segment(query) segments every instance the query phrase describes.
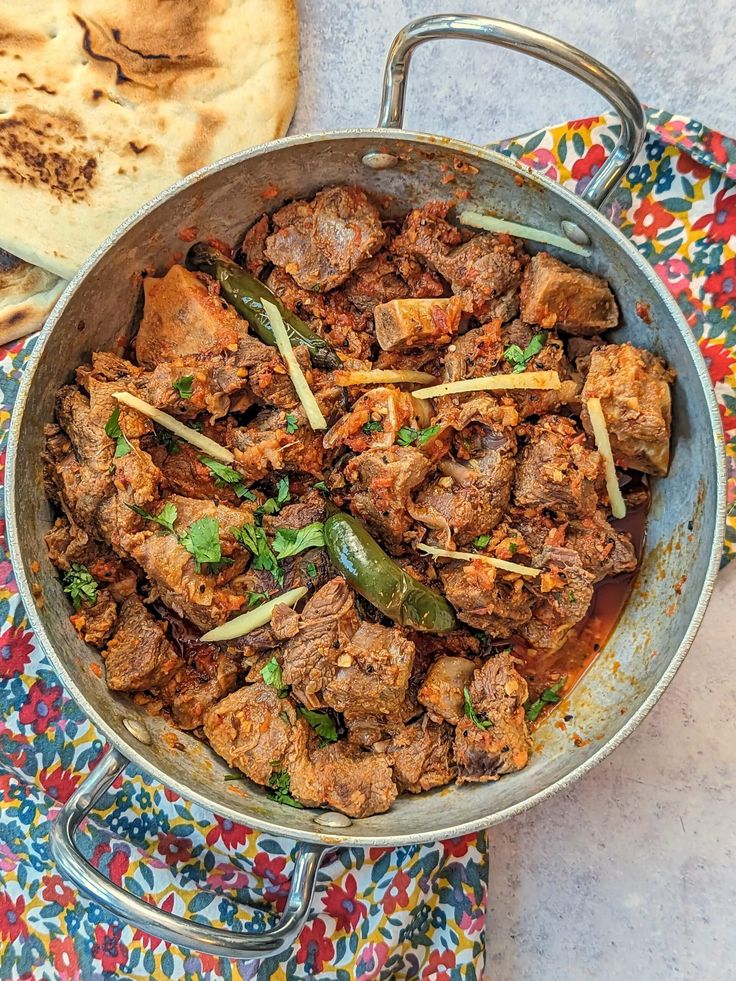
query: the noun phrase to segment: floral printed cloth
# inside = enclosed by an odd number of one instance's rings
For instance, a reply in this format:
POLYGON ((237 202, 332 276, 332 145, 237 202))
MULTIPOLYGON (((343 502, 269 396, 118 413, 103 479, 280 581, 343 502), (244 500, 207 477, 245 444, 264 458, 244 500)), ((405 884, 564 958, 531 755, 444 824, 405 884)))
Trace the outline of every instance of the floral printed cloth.
MULTIPOLYGON (((488 864, 484 834, 428 845, 392 849, 337 850, 320 872, 311 918, 291 953, 258 962, 230 961, 180 949, 116 921, 99 904, 84 902, 56 871, 49 854, 48 833, 57 808, 104 753, 103 741, 63 689, 28 629, 5 546, 3 521, 0 525, 0 973, 0 981, 94 981, 116 978, 195 981, 316 978, 340 981, 471 981, 482 976, 488 864)), ((676 297, 701 344, 719 397, 728 444, 731 502, 736 492, 736 143, 694 121, 650 110, 647 143, 609 207, 611 216, 650 261, 676 297)), ((114 881, 161 908, 220 926, 267 926, 284 903, 291 867, 291 843, 223 820, 129 769, 108 792, 79 837, 85 854, 114 881)), ((555 127, 504 143, 500 149, 580 192, 616 141, 615 120, 601 116, 555 127)), ((0 468, 4 468, 4 443, 19 378, 35 339, 30 338, 0 350, 0 468)), ((736 526, 731 518, 724 560, 736 553, 736 526)))

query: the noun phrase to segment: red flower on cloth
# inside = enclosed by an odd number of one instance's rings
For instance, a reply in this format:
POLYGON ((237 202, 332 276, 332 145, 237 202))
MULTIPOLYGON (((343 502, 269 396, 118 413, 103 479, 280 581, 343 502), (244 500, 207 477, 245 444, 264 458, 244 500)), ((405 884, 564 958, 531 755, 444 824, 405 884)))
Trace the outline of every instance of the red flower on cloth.
POLYGON ((42 876, 43 887, 41 893, 43 899, 50 903, 57 903, 64 907, 72 905, 76 899, 76 895, 75 891, 64 883, 60 875, 56 874, 49 874, 42 876))
POLYGON ((653 267, 674 297, 686 294, 691 298, 690 277, 690 266, 682 259, 673 257, 665 261, 657 264, 653 267))
POLYGON ((169 866, 175 865, 178 862, 187 862, 191 856, 192 843, 191 839, 185 838, 180 838, 173 834, 169 833, 163 833, 159 835, 157 851, 162 855, 169 866))
POLYGON ((723 382, 732 372, 736 363, 736 357, 729 348, 721 342, 715 341, 701 340, 700 345, 701 351, 708 365, 711 378, 714 383, 723 382))
POLYGON ((33 646, 31 642, 32 632, 13 626, 4 633, 0 639, 0 677, 9 678, 23 673, 33 651, 33 646))
POLYGON ((725 405, 719 402, 719 409, 724 432, 726 433, 727 439, 730 439, 732 435, 736 435, 736 415, 732 415, 725 406, 725 405))
POLYGON ((258 852, 253 863, 253 870, 256 875, 262 878, 268 883, 264 893, 265 897, 270 900, 277 896, 284 895, 288 890, 289 880, 283 871, 287 862, 284 857, 272 857, 264 852, 258 852))
POLYGON ((633 234, 655 239, 661 231, 673 224, 676 218, 661 205, 648 199, 644 199, 633 214, 634 220, 633 234))
POLYGON ((122 885, 122 876, 127 872, 130 862, 130 858, 123 845, 113 848, 109 842, 103 842, 95 847, 91 860, 92 864, 95 868, 99 868, 103 857, 112 852, 111 856, 107 865, 107 874, 112 881, 118 885, 122 885))
POLYGON ((207 834, 206 839, 207 844, 211 846, 221 839, 226 848, 236 848, 246 843, 251 833, 251 829, 243 825, 232 821, 232 820, 215 815, 216 823, 207 834))
POLYGON ((322 972, 325 961, 330 961, 334 955, 334 947, 330 938, 325 936, 326 927, 324 921, 318 918, 302 930, 299 939, 299 949, 296 954, 297 963, 305 965, 305 970, 312 974, 318 974, 322 972))
POLYGON ((577 160, 573 165, 571 171, 572 177, 578 180, 584 177, 591 177, 600 169, 606 158, 606 151, 602 144, 593 144, 583 157, 577 160))
POLYGON ((55 970, 59 981, 80 981, 81 977, 78 957, 73 938, 68 936, 66 937, 55 937, 50 941, 49 948, 52 957, 55 970))
POLYGON ((731 258, 726 261, 714 272, 707 277, 704 284, 704 290, 713 295, 713 305, 719 307, 725 306, 736 298, 736 258, 731 258))
POLYGON ((26 937, 28 930, 24 920, 25 900, 21 895, 17 900, 13 901, 8 893, 3 893, 0 897, 0 938, 13 943, 22 934, 26 937))
POLYGON ((69 798, 76 788, 80 778, 69 771, 57 766, 54 770, 50 771, 45 767, 39 775, 39 780, 46 793, 60 803, 64 802, 69 798))
POLYGON ((676 170, 681 174, 691 174, 697 179, 702 179, 708 177, 710 173, 710 167, 700 163, 688 154, 684 153, 679 155, 676 166, 676 170))
POLYGON ((411 884, 411 877, 403 871, 399 870, 394 877, 391 884, 385 894, 383 901, 383 908, 386 914, 390 915, 394 913, 397 907, 406 908, 409 904, 409 899, 407 891, 407 887, 411 884))
POLYGON ((422 981, 426 979, 434 979, 434 981, 451 981, 451 976, 448 970, 454 968, 456 963, 456 958, 454 953, 448 949, 441 952, 438 950, 433 950, 430 955, 429 960, 421 975, 422 981))
POLYGON ((30 687, 26 703, 21 707, 18 717, 22 724, 31 725, 34 732, 40 734, 46 731, 50 725, 58 719, 61 711, 61 701, 62 689, 58 686, 47 687, 44 681, 38 680, 30 687))
POLYGON ((714 210, 698 219, 692 226, 693 230, 706 230, 707 237, 712 241, 719 242, 727 242, 731 237, 736 235, 736 193, 727 196, 727 188, 723 188, 715 195, 714 210))
POLYGON ((341 888, 336 883, 329 886, 322 900, 326 912, 335 919, 338 930, 346 932, 355 929, 359 921, 367 915, 367 909, 364 903, 356 899, 357 889, 357 882, 352 873, 345 877, 345 888, 341 888))
POLYGON ((572 121, 569 125, 569 129, 573 130, 584 129, 588 129, 604 118, 600 115, 588 117, 572 121))
POLYGON ((716 131, 712 131, 704 136, 703 141, 705 148, 713 157, 716 162, 722 165, 727 163, 729 158, 729 154, 724 144, 724 135, 716 131))
POLYGON ((99 925, 95 927, 95 941, 92 948, 92 958, 100 961, 104 972, 110 972, 117 976, 117 968, 122 968, 128 958, 128 949, 121 939, 122 928, 118 925, 110 925, 106 929, 99 925))
MULTIPOLYGON (((146 932, 136 928, 133 935, 133 939, 135 943, 139 943, 145 948, 155 951, 164 941, 159 937, 151 935, 146 932)), ((151 894, 147 894, 143 896, 143 901, 170 913, 173 909, 175 898, 175 894, 172 892, 159 904, 157 897, 151 894)))
POLYGON ((476 833, 471 833, 459 837, 445 840, 441 842, 443 847, 444 857, 450 857, 461 858, 466 855, 470 846, 474 844, 477 839, 476 833))

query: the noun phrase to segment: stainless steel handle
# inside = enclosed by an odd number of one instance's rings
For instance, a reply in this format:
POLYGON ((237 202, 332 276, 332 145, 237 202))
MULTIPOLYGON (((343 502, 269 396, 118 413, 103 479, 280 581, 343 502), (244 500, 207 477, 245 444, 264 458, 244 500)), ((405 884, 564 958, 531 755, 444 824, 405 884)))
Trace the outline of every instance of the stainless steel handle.
POLYGON ((645 121, 642 106, 629 86, 611 70, 581 50, 551 36, 511 22, 482 16, 439 14, 412 21, 396 35, 388 54, 383 81, 381 105, 378 126, 386 128, 401 128, 403 123, 407 76, 413 51, 419 45, 431 40, 451 38, 479 40, 521 52, 560 68, 589 85, 606 98, 621 117, 621 132, 614 150, 587 186, 581 197, 598 210, 624 176, 641 145, 645 131, 645 121))
POLYGON ((234 932, 200 924, 149 905, 110 881, 89 863, 79 850, 73 838, 77 828, 98 799, 127 765, 128 760, 112 748, 91 774, 80 785, 60 811, 51 830, 50 842, 53 855, 61 871, 83 894, 106 907, 116 918, 179 946, 228 958, 252 959, 275 955, 291 947, 308 918, 317 875, 326 851, 321 845, 298 843, 290 890, 284 911, 275 927, 262 932, 234 932))

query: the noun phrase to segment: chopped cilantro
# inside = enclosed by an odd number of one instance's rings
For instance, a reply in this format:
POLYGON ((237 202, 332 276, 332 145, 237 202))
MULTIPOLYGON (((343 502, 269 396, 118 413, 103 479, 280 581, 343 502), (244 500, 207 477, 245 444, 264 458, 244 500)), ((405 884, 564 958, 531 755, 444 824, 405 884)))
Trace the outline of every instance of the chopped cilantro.
POLYGON ((504 352, 504 359, 513 366, 513 373, 524 372, 529 362, 543 347, 546 340, 546 333, 540 332, 534 336, 528 345, 522 350, 519 345, 513 344, 508 347, 504 352))
POLYGON ((311 578, 315 578, 317 575, 317 568, 314 562, 310 562, 306 564, 306 571, 307 575, 311 578))
POLYGON ((111 414, 105 426, 105 431, 107 436, 116 440, 116 446, 114 454, 114 458, 119 458, 124 456, 131 452, 132 447, 122 432, 119 423, 120 407, 118 404, 111 414))
POLYGON ((84 564, 73 563, 64 577, 64 592, 69 594, 75 610, 79 610, 84 600, 91 605, 95 605, 97 598, 98 584, 84 564))
POLYGON ((286 711, 281 711, 279 714, 279 718, 286 724, 291 725, 291 719, 286 711))
POLYGON ((192 385, 194 377, 192 374, 187 376, 181 376, 172 382, 172 387, 178 394, 181 399, 190 399, 193 394, 192 385))
POLYGON ((244 779, 244 775, 240 774, 231 773, 224 775, 223 780, 227 782, 232 781, 238 781, 244 779))
POLYGON ((224 562, 228 565, 232 560, 223 559, 219 534, 219 525, 216 519, 206 516, 195 521, 179 539, 180 544, 194 556, 196 572, 200 572, 202 565, 209 564, 211 571, 215 571, 213 567, 219 566, 224 562))
POLYGON ((285 429, 288 434, 293 434, 298 430, 299 426, 298 420, 296 415, 290 413, 286 415, 285 429))
POLYGON ((214 476, 216 486, 220 487, 229 486, 236 494, 240 499, 255 500, 255 495, 247 488, 243 482, 242 475, 229 466, 211 458, 202 456, 198 460, 207 467, 214 476))
POLYGON ((337 741, 338 737, 337 729, 334 721, 331 716, 324 712, 313 711, 300 706, 299 712, 316 732, 320 738, 320 747, 337 741))
POLYGON ((295 555, 309 548, 324 546, 324 526, 322 522, 314 522, 300 529, 277 528, 273 543, 273 550, 279 559, 283 559, 289 556, 295 555))
POLYGON ((486 534, 476 537, 473 541, 473 546, 479 549, 483 549, 487 547, 491 540, 491 536, 486 534))
POLYGON ((526 716, 529 721, 535 721, 547 704, 554 704, 560 701, 560 693, 567 681, 567 676, 565 676, 543 691, 540 697, 526 707, 526 716))
POLYGON ((260 507, 256 509, 256 514, 263 514, 272 515, 278 513, 284 505, 291 500, 289 481, 288 477, 279 478, 277 485, 277 493, 275 498, 268 498, 260 507))
POLYGON ((253 568, 270 572, 279 583, 283 584, 284 572, 269 543, 263 528, 254 523, 244 524, 241 528, 234 527, 230 529, 234 538, 254 556, 253 568))
POLYGON ((281 769, 274 769, 269 779, 270 795, 273 800, 281 804, 301 809, 303 805, 290 795, 290 781, 289 774, 285 771, 281 769))
POLYGON ((577 600, 576 594, 572 591, 568 591, 568 602, 573 603, 575 603, 577 600))
POLYGON ((248 595, 248 599, 247 604, 248 608, 258 606, 269 599, 269 594, 265 592, 255 591, 251 591, 248 595))
POLYGON ((417 446, 422 446, 436 435, 442 427, 439 423, 423 429, 416 429, 409 427, 401 427, 398 433, 397 440, 398 445, 403 446, 407 446, 415 442, 417 446))
POLYGON ((481 720, 478 715, 472 704, 469 689, 465 686, 463 690, 465 709, 465 714, 473 723, 476 727, 482 730, 485 730, 493 726, 493 722, 489 720, 481 720))
POLYGON ((313 484, 313 488, 318 490, 325 494, 330 493, 325 482, 320 480, 313 484))
POLYGON ((178 514, 176 506, 172 502, 167 502, 162 508, 156 516, 137 505, 126 503, 126 506, 135 513, 147 520, 155 522, 169 532, 174 533, 174 529, 173 525, 177 518, 178 514))
POLYGON ((519 544, 515 541, 510 541, 508 545, 508 549, 511 555, 515 554, 519 548, 519 544))
POLYGON ((381 421, 369 420, 362 427, 363 432, 367 435, 371 434, 378 431, 383 431, 383 424, 381 421))
POLYGON ((180 451, 180 446, 178 441, 171 432, 157 425, 154 425, 154 434, 156 439, 167 451, 171 455, 177 455, 180 451))
POLYGON ((284 685, 282 671, 281 667, 276 657, 272 656, 270 660, 265 664, 260 673, 263 679, 264 683, 274 688, 280 698, 284 698, 288 691, 288 687, 284 685))

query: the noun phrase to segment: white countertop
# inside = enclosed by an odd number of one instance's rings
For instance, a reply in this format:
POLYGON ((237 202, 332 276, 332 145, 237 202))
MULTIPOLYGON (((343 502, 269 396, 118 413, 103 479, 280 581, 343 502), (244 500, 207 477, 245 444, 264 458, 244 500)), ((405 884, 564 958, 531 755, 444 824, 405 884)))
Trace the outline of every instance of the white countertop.
MULTIPOLYGON (((664 981, 674 978, 719 981, 735 978, 736 902, 734 788, 736 777, 736 566, 722 573, 703 627, 681 671, 652 713, 623 746, 568 792, 491 831, 491 866, 488 977, 494 981, 525 981, 529 978, 664 981)), ((736 132, 736 69, 733 63, 733 8, 729 0, 714 0, 702 5, 686 0, 547 0, 543 4, 510 0, 465 0, 457 4, 426 0, 298 0, 302 19, 302 86, 293 132, 374 125, 385 52, 396 31, 412 18, 443 10, 486 14, 519 21, 574 42, 618 71, 646 103, 689 115, 732 134, 736 132)), ((407 103, 408 126, 483 143, 603 109, 601 97, 547 66, 480 44, 452 43, 427 45, 414 59, 407 103)))

